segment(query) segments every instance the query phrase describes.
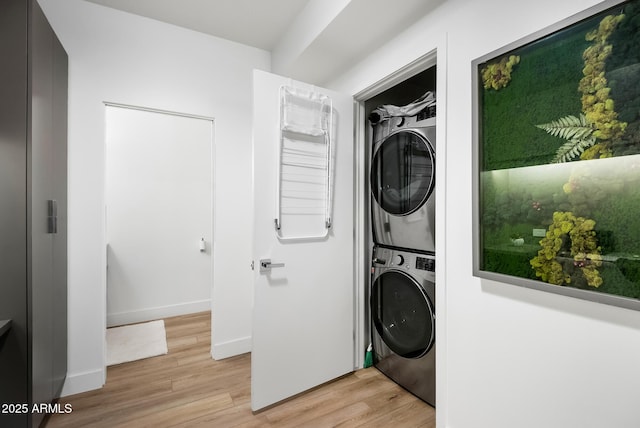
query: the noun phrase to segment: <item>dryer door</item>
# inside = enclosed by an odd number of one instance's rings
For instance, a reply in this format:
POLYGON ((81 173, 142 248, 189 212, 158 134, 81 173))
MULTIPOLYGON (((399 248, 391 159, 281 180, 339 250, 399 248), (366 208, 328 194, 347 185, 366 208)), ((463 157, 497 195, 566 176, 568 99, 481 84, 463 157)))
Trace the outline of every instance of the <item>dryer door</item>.
POLYGON ((433 346, 435 339, 435 314, 432 303, 419 283, 413 278, 401 271, 387 271, 382 274, 374 281, 371 298, 371 310, 373 323, 378 333, 386 345, 396 354, 406 358, 418 358, 424 355, 433 346))
POLYGON ((393 134, 383 141, 375 153, 372 161, 371 178, 371 188, 376 201, 384 211, 394 215, 408 215, 419 209, 424 203, 433 191, 435 183, 435 173, 433 152, 430 145, 421 134, 410 131, 402 131, 393 134))

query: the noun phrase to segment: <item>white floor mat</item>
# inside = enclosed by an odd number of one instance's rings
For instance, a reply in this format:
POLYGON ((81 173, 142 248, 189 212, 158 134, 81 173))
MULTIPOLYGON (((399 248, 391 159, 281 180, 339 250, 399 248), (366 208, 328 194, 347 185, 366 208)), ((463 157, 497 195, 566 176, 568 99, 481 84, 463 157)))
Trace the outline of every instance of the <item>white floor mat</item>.
POLYGON ((107 364, 108 366, 155 356, 167 354, 168 351, 164 323, 164 319, 150 322, 119 327, 115 327, 107 329, 107 364))

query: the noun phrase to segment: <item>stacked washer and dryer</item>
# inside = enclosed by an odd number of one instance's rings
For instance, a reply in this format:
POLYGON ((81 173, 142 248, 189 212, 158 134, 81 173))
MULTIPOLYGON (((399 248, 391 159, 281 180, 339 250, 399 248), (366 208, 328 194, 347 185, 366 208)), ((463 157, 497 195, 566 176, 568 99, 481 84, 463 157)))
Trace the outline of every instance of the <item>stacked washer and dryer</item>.
POLYGON ((435 142, 436 138, 435 117, 435 97, 429 92, 412 104, 404 107, 382 106, 373 111, 369 117, 372 128, 372 152, 370 173, 372 237, 373 242, 370 296, 374 365, 391 379, 429 404, 435 406, 435 142))

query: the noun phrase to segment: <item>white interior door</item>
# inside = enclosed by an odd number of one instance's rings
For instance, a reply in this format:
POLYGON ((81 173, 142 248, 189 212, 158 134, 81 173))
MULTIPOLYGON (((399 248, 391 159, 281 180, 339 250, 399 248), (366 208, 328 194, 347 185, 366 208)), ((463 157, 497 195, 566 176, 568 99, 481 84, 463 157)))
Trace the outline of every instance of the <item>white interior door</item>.
POLYGON ((325 238, 282 240, 275 229, 279 152, 279 92, 282 85, 305 88, 311 88, 302 83, 261 71, 254 71, 253 127, 254 201, 254 278, 255 296, 253 318, 252 372, 252 409, 258 410, 354 370, 354 216, 353 155, 353 101, 351 97, 320 88, 312 88, 331 98, 333 107, 332 157, 333 181, 331 217, 332 223, 325 238), (271 260, 273 267, 267 272, 260 272, 260 260, 271 260))
POLYGON ((212 211, 212 152, 213 122, 209 119, 109 105, 106 112, 107 135, 106 140, 106 232, 108 247, 107 302, 108 325, 124 324, 210 309, 212 262, 211 246, 213 218, 212 211))

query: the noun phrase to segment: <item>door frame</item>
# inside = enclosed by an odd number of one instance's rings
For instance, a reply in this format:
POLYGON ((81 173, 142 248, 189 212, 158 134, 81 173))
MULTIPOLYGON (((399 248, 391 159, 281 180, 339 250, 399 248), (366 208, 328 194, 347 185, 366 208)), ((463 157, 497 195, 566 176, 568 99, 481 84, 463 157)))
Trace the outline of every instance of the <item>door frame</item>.
MULTIPOLYGON (((211 163, 210 180, 212 192, 211 195, 211 211, 212 215, 210 220, 211 232, 210 252, 211 262, 210 276, 211 280, 210 287, 210 296, 212 296, 214 271, 214 245, 216 234, 214 218, 215 218, 215 196, 216 192, 215 181, 215 150, 216 146, 215 141, 215 118, 213 117, 168 110, 158 109, 149 107, 126 104, 107 101, 103 101, 105 124, 104 133, 103 149, 106 153, 107 148, 106 121, 106 115, 107 107, 114 107, 188 118, 208 121, 211 122, 211 163)), ((102 258, 103 267, 102 272, 102 279, 104 299, 104 326, 106 332, 107 324, 107 275, 108 259, 106 225, 107 227, 107 203, 106 196, 107 176, 107 159, 105 158, 103 171, 104 195, 104 210, 102 242, 103 251, 102 258)), ((103 383, 106 382, 107 352, 106 333, 103 337, 103 356, 104 378, 103 383)), ((209 308, 213 309, 213 302, 211 298, 209 308)))
MULTIPOLYGON (((368 223, 357 219, 368 218, 370 211, 368 195, 370 191, 367 168, 368 162, 366 158, 366 122, 367 118, 364 103, 371 98, 432 66, 436 66, 436 88, 437 100, 436 131, 437 135, 436 156, 438 166, 436 170, 436 248, 437 260, 436 279, 436 334, 438 345, 436 349, 436 408, 446 409, 447 394, 446 383, 446 293, 445 259, 446 201, 446 156, 447 72, 447 40, 448 36, 445 32, 434 44, 434 48, 418 58, 360 91, 354 95, 354 183, 356 196, 354 214, 355 218, 354 275, 356 283, 354 300, 355 304, 355 356, 354 367, 358 369, 363 367, 363 356, 371 336, 368 305, 368 280, 370 276, 370 264, 371 254, 369 246, 370 232, 367 228, 368 223)), ((446 412, 435 412, 438 426, 446 426, 446 412)))

